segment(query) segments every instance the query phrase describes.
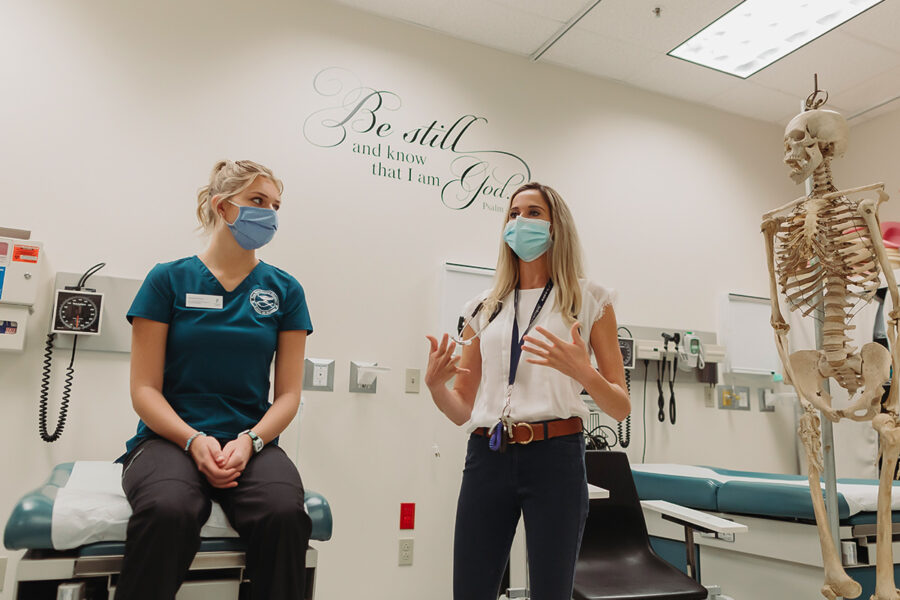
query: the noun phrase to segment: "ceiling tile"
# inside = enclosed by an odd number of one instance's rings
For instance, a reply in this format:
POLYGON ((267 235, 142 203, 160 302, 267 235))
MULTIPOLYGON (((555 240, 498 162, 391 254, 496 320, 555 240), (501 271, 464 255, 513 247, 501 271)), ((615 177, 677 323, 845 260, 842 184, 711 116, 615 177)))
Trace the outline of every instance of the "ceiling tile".
POLYGON ((747 80, 769 87, 805 97, 812 90, 813 74, 818 72, 820 88, 834 94, 853 87, 900 63, 900 55, 870 43, 864 42, 838 31, 832 31, 773 64, 752 76, 747 80))
POLYGON ((524 12, 546 18, 552 19, 561 23, 566 23, 575 15, 579 13, 586 5, 586 0, 489 0, 492 2, 524 12))
POLYGON ((402 20, 434 29, 451 36, 495 48, 523 55, 530 55, 561 28, 561 22, 517 9, 497 2, 484 2, 480 0, 455 0, 451 2, 443 2, 436 0, 381 0, 374 2, 363 0, 340 0, 340 3, 397 20, 402 20))
POLYGON ((836 101, 846 107, 849 112, 848 117, 886 102, 900 96, 900 66, 897 66, 875 77, 852 88, 831 96, 836 101))
POLYGON ((692 101, 701 102, 744 83, 737 78, 674 58, 663 54, 656 57, 642 69, 636 72, 626 82, 637 87, 692 101))
MULTIPOLYGON (((900 94, 900 2, 884 2, 744 81, 664 55, 664 54, 738 4, 740 0, 602 0, 542 56, 541 60, 685 100, 709 104, 739 114, 784 125, 799 109, 800 100, 812 91, 812 74, 818 72, 820 85, 850 116, 900 94), (652 12, 657 6, 662 10, 658 18, 652 12)), ((414 23, 462 39, 526 56, 530 55, 594 0, 366 0, 331 0, 396 20, 414 23)), ((900 100, 875 113, 900 109, 900 100)))
POLYGON ((554 20, 519 11, 502 5, 471 0, 465 0, 477 5, 477 10, 461 9, 456 0, 452 3, 447 3, 448 9, 443 11, 434 27, 439 30, 459 38, 496 48, 524 55, 530 55, 559 30, 562 24, 554 20), (477 20, 472 18, 472 14, 478 14, 477 20))
POLYGON ((363 11, 380 15, 391 19, 409 22, 430 27, 434 25, 439 4, 431 2, 415 0, 379 0, 375 2, 364 0, 335 0, 337 3, 352 7, 363 11))
POLYGON ((850 121, 851 128, 860 124, 895 111, 900 110, 899 101, 883 106, 865 113, 865 114, 855 118, 850 121))
POLYGON ((851 35, 859 39, 879 44, 900 53, 900 35, 900 9, 896 2, 885 1, 873 7, 867 11, 841 26, 841 31, 851 35))
POLYGON ((736 87, 707 101, 706 103, 724 110, 762 120, 773 122, 778 120, 795 108, 794 115, 800 111, 802 99, 798 96, 793 96, 780 91, 767 88, 745 81, 736 87))
POLYGON ((736 0, 603 0, 576 26, 600 35, 631 43, 661 53, 668 52, 699 31, 737 4, 736 0), (660 7, 660 16, 656 17, 653 10, 660 7))
POLYGON ((659 54, 645 49, 591 33, 584 30, 577 30, 573 28, 544 54, 540 60, 572 68, 603 77, 623 81, 634 76, 648 65, 659 54))

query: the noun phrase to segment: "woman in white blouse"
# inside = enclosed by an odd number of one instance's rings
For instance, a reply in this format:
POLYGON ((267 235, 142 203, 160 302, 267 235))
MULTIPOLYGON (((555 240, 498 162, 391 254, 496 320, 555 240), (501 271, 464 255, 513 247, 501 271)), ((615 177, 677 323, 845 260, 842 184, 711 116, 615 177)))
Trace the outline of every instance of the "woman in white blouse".
POLYGON ((604 412, 620 421, 631 412, 619 347, 612 292, 583 278, 581 250, 571 212, 553 188, 534 182, 521 186, 510 198, 493 288, 470 301, 464 310, 464 327, 455 341, 428 336, 430 351, 425 381, 438 408, 454 423, 466 426, 470 436, 457 511, 454 545, 454 600, 496 600, 520 513, 525 517, 532 600, 562 600, 572 598, 575 565, 588 508, 582 427, 589 410, 578 395, 583 388, 604 412), (462 346, 461 356, 453 356, 458 341, 462 346), (590 352, 596 356, 598 370, 591 365, 590 352), (455 376, 453 388, 445 385, 455 376))

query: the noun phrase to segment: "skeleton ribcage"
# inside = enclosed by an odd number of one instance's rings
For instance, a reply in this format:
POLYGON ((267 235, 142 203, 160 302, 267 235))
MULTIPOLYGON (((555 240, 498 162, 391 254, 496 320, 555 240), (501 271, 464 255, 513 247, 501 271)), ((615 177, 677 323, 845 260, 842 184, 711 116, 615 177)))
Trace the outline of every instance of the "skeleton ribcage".
POLYGON ((869 302, 878 288, 880 270, 865 221, 859 216, 856 204, 844 199, 823 200, 816 198, 801 203, 781 225, 775 236, 775 264, 779 286, 791 310, 801 310, 804 316, 808 316, 819 306, 840 307, 844 315, 843 320, 845 330, 857 308, 869 302))

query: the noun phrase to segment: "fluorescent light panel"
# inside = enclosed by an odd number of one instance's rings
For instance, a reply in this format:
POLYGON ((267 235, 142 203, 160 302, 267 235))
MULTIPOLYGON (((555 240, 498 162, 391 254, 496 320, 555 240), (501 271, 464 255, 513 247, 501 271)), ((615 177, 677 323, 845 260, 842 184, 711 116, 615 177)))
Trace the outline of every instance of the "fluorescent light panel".
POLYGON ((668 53, 668 55, 746 79, 753 74, 884 0, 746 0, 668 53))

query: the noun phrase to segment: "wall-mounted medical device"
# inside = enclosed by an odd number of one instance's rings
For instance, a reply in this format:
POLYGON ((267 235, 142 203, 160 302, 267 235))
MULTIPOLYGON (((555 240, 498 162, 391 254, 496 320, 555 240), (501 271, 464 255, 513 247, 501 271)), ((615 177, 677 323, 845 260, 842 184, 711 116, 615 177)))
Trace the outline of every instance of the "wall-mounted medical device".
POLYGON ((52 433, 48 431, 47 419, 54 344, 57 334, 66 334, 76 336, 99 336, 101 331, 103 300, 103 294, 92 288, 87 287, 87 279, 106 265, 100 262, 86 271, 80 278, 76 284, 56 290, 54 303, 44 357, 40 391, 39 418, 39 433, 42 440, 49 443, 57 441, 61 437, 66 421, 74 374, 74 361, 76 353, 78 337, 73 338, 71 356, 64 380, 62 396, 56 427, 52 433))
MULTIPOLYGON (((676 356, 682 349, 681 345, 683 342, 679 340, 679 347, 677 352, 673 343, 666 350, 664 341, 661 337, 660 339, 640 339, 636 340, 636 358, 639 360, 659 360, 663 359, 670 360, 676 356)), ((725 357, 725 347, 717 344, 699 342, 699 338, 697 344, 702 344, 702 351, 704 358, 704 362, 719 363, 724 361, 725 357)))
POLYGON ((80 335, 99 335, 102 321, 102 309, 103 293, 87 288, 80 289, 70 286, 56 292, 50 332, 80 335))
POLYGON ((704 346, 697 335, 689 331, 685 331, 681 336, 681 341, 679 347, 679 367, 683 370, 691 370, 695 368, 703 369, 705 366, 705 350, 704 346))
POLYGON ((630 337, 619 337, 618 340, 619 346, 623 359, 623 364, 626 370, 634 369, 635 365, 635 340, 630 337))
MULTIPOLYGON (((626 327, 619 327, 617 332, 619 347, 622 357, 625 370, 626 390, 630 399, 631 393, 631 373, 635 366, 635 341, 630 330, 626 327), (620 335, 625 333, 627 337, 620 335)), ((629 447, 631 439, 631 413, 626 418, 624 422, 617 422, 617 438, 620 444, 623 449, 629 447)))
POLYGON ((37 297, 39 275, 44 256, 42 243, 30 240, 30 231, 16 232, 22 237, 0 237, 0 350, 23 352, 28 321, 37 297))

